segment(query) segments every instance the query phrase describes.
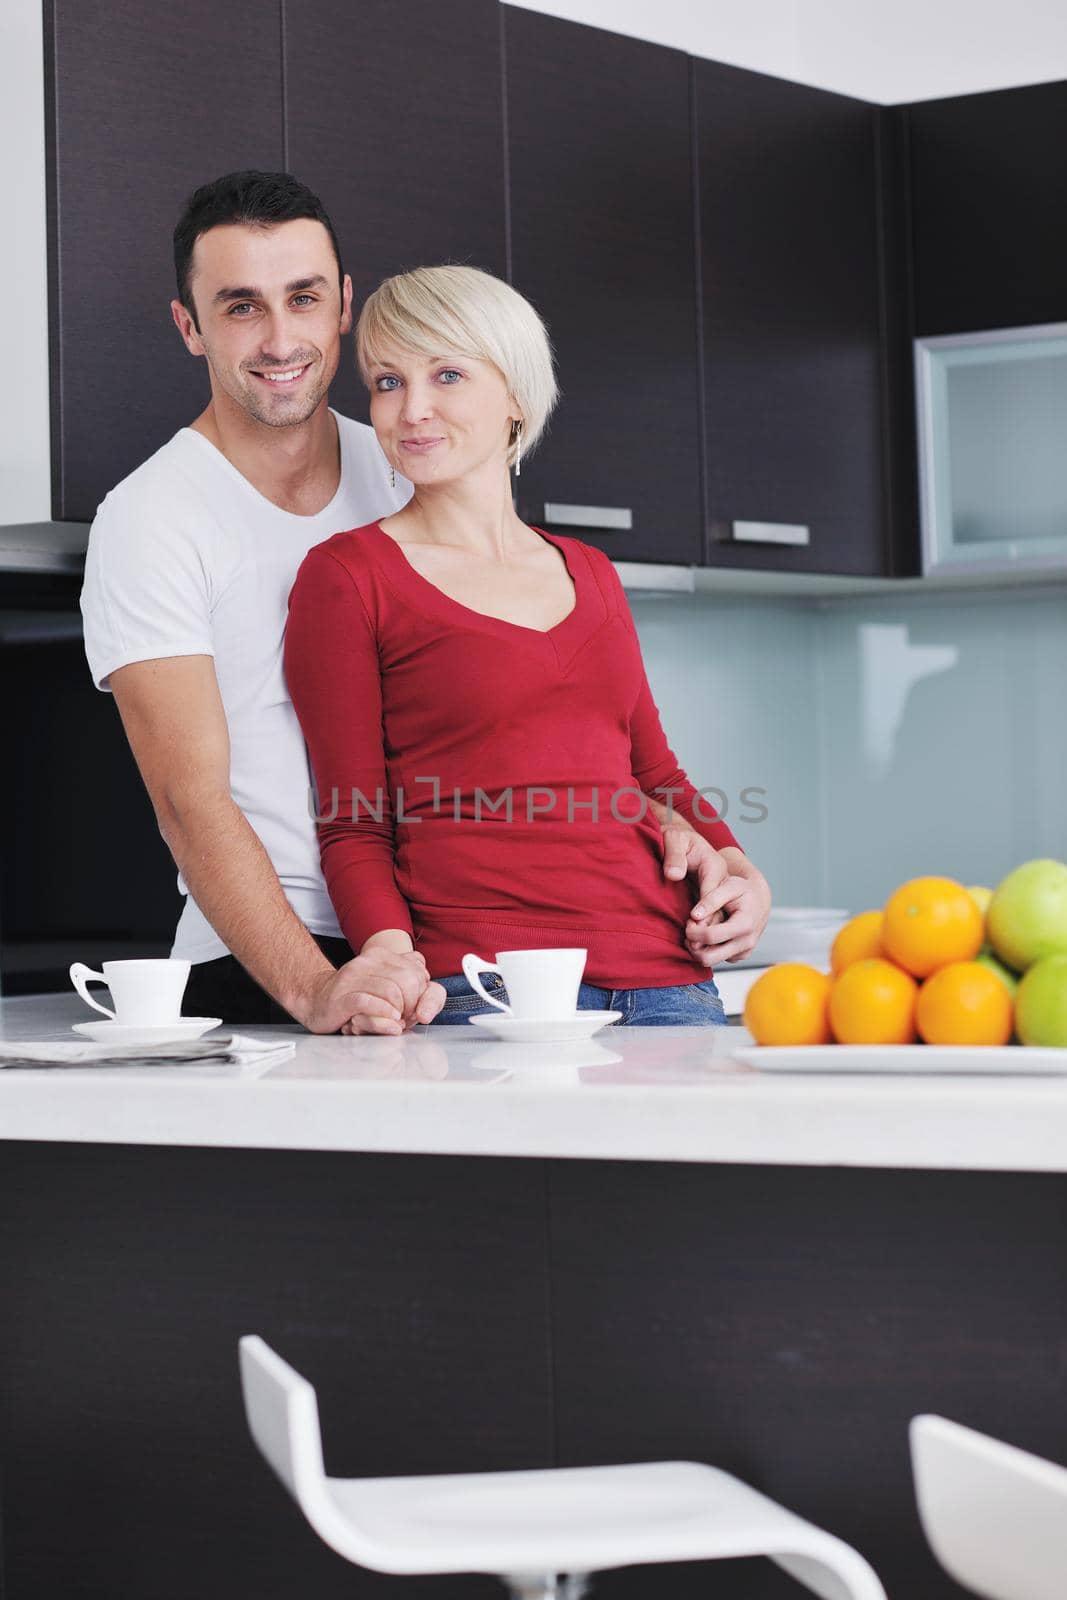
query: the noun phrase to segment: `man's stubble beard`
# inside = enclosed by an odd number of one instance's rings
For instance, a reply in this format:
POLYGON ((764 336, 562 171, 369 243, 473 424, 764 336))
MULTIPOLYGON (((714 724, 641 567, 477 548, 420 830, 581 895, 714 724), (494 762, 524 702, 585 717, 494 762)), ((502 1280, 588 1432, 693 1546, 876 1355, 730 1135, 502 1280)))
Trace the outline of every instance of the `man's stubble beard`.
POLYGON ((259 395, 255 393, 248 394, 245 409, 258 421, 272 427, 282 428, 300 424, 308 420, 318 408, 329 389, 329 380, 323 382, 321 377, 304 396, 301 403, 287 408, 284 416, 270 410, 269 405, 261 404, 259 395))
MULTIPOLYGON (((272 409, 266 395, 261 396, 254 388, 255 380, 240 370, 231 376, 230 384, 223 382, 207 351, 208 362, 215 380, 232 401, 256 421, 270 427, 281 428, 300 425, 313 415, 328 393, 335 371, 329 371, 320 351, 316 351, 316 366, 311 385, 298 404, 287 407, 284 412, 272 409)), ((284 370, 286 363, 275 363, 276 370, 284 370)), ((299 361, 292 361, 287 365, 298 365, 299 361)))

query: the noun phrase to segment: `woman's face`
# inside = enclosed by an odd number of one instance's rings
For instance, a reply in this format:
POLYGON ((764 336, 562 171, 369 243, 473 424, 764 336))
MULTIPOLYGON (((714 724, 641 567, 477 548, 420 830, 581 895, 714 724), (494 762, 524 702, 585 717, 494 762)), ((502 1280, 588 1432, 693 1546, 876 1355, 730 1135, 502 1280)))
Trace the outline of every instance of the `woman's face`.
POLYGON ((393 466, 417 486, 445 483, 492 466, 503 470, 510 441, 511 421, 517 414, 502 373, 491 361, 456 354, 432 358, 389 348, 370 368, 371 420, 381 446, 393 466))

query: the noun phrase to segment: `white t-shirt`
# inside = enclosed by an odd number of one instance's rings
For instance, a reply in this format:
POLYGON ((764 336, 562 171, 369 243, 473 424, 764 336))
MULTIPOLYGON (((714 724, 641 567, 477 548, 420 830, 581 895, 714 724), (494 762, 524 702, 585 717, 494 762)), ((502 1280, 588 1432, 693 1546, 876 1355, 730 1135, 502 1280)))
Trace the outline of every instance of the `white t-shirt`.
MULTIPOLYGON (((204 435, 185 427, 106 496, 91 527, 81 602, 86 653, 96 687, 107 691, 109 673, 136 661, 197 654, 212 655, 229 729, 232 797, 263 843, 294 912, 314 934, 341 936, 321 872, 315 829, 309 805, 310 772, 301 731, 284 680, 282 651, 288 599, 299 565, 310 548, 334 534, 391 514, 408 500, 412 487, 402 478, 391 488, 388 465, 371 427, 334 414, 341 446, 341 478, 335 498, 314 517, 289 513, 267 500, 204 435)), ((178 876, 178 889, 186 898, 171 954, 198 963, 229 953, 178 876)))

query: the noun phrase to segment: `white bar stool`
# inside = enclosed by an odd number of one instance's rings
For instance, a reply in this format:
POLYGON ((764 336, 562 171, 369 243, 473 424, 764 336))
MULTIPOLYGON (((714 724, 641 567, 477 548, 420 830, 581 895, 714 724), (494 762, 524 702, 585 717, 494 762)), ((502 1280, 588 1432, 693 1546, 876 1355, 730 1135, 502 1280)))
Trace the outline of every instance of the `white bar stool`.
POLYGON ((921 1414, 910 1423, 911 1456, 919 1511, 924 1533, 938 1561, 959 1584, 988 1600, 1062 1600, 1067 1593, 1067 1469, 939 1416, 921 1414))
POLYGON ((765 1555, 823 1600, 886 1600, 883 1588, 867 1562, 849 1545, 788 1511, 721 1470, 689 1462, 383 1479, 338 1479, 325 1476, 316 1394, 311 1385, 256 1335, 240 1339, 240 1367, 246 1414, 257 1446, 321 1538, 350 1562, 389 1574, 487 1573, 502 1579, 517 1600, 579 1599, 592 1572, 629 1565, 765 1555))

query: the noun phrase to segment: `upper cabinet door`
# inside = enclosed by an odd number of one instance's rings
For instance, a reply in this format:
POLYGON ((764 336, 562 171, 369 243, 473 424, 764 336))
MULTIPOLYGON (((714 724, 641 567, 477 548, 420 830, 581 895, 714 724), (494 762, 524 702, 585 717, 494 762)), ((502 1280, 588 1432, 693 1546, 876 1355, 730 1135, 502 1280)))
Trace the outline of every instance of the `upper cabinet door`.
POLYGON ((915 263, 916 333, 927 336, 1067 321, 1067 83, 1059 82, 918 104, 909 109, 915 263))
POLYGON ((205 364, 188 354, 172 321, 169 304, 175 293, 171 234, 192 190, 230 170, 252 167, 278 170, 283 160, 282 93, 278 0, 183 0, 179 18, 170 18, 141 0, 53 0, 45 6, 46 50, 52 411, 53 514, 58 519, 89 520, 109 489, 200 413, 210 398, 205 364))
POLYGON ((512 281, 545 318, 557 355, 561 403, 536 453, 522 464, 517 500, 523 519, 573 534, 621 559, 691 563, 701 560, 697 346, 688 61, 684 54, 519 8, 504 5, 512 281))
MULTIPOLYGON (((498 0, 358 0, 304 0, 283 9, 288 167, 321 197, 338 235, 344 266, 353 278, 355 313, 382 278, 419 266, 458 262, 506 276, 503 101, 498 0)), ((356 370, 352 343, 347 341, 330 400, 342 414, 367 419, 367 395, 356 370)))
POLYGON ((708 562, 718 566, 873 575, 891 570, 884 474, 884 380, 879 233, 879 180, 875 108, 845 97, 707 61, 694 63, 701 241, 708 562))

